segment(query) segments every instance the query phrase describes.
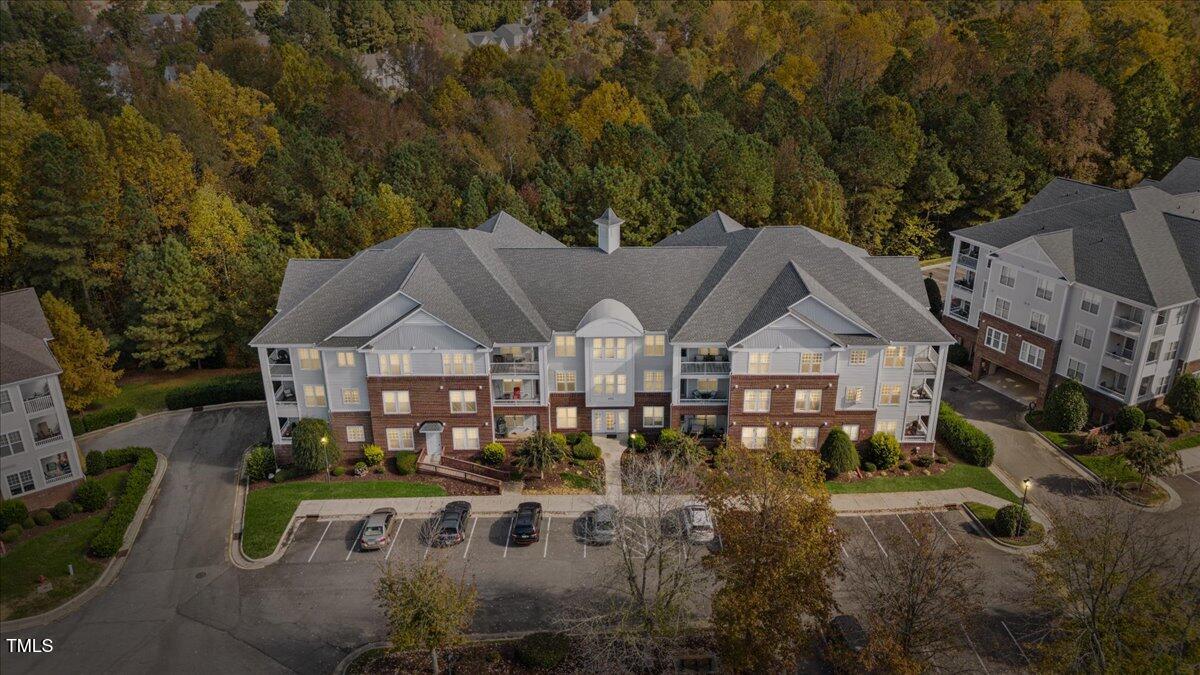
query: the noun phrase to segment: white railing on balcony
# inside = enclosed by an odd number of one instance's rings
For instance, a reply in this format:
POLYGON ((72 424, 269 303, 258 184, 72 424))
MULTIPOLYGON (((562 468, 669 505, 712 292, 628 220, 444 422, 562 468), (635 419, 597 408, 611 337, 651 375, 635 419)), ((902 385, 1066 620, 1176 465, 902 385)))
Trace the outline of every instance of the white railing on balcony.
POLYGON ((515 397, 511 395, 494 396, 493 401, 493 405, 508 406, 537 405, 540 401, 538 394, 534 393, 523 393, 519 396, 515 397))
POLYGON ((43 472, 44 479, 46 484, 49 484, 61 481, 72 477, 73 475, 69 468, 68 469, 52 476, 47 475, 43 472))
POLYGON ((24 408, 27 414, 30 414, 51 409, 53 406, 53 398, 49 392, 23 399, 24 408))
POLYGON ((1160 324, 1156 324, 1153 329, 1153 335, 1157 337, 1165 335, 1167 327, 1167 323, 1162 323, 1160 324))
POLYGON ((969 269, 976 269, 978 261, 978 257, 974 257, 964 254, 959 254, 957 258, 958 264, 969 269))
POLYGON ((1119 388, 1114 384, 1109 384, 1108 382, 1102 381, 1098 385, 1101 390, 1118 396, 1123 398, 1126 394, 1126 392, 1123 388, 1119 388))
POLYGON ((932 391, 928 386, 923 384, 922 386, 916 387, 910 389, 910 400, 915 401, 929 401, 933 399, 932 391))
POLYGON ((492 374, 531 374, 535 375, 539 374, 539 362, 501 362, 493 361, 491 365, 491 370, 492 374))
POLYGON ((1112 347, 1105 351, 1107 355, 1114 358, 1127 363, 1132 361, 1134 357, 1133 351, 1128 349, 1112 347))
POLYGON ((914 358, 913 365, 913 370, 920 372, 928 372, 935 371, 937 367, 936 362, 927 357, 914 358))
POLYGON ((970 309, 969 305, 962 304, 951 306, 948 313, 958 318, 965 320, 969 320, 970 314, 970 309))
POLYGON ((720 404, 728 402, 728 393, 716 392, 708 396, 701 394, 697 394, 681 395, 680 403, 711 403, 720 404))
POLYGON ((728 374, 731 369, 731 364, 727 361, 701 361, 697 362, 687 361, 681 362, 681 374, 687 375, 690 374, 700 375, 715 374, 728 374))
POLYGON ((954 285, 960 288, 973 292, 974 286, 974 282, 970 280, 966 279, 954 279, 954 285))
POLYGON ((1141 329, 1141 323, 1121 316, 1114 316, 1112 325, 1114 329, 1125 332, 1140 333, 1141 329))
POLYGON ((55 431, 47 435, 39 436, 35 436, 35 446, 42 446, 50 444, 62 439, 63 437, 61 431, 55 431))
POLYGON ((282 376, 291 377, 293 373, 292 366, 291 364, 269 364, 269 371, 272 376, 282 376))

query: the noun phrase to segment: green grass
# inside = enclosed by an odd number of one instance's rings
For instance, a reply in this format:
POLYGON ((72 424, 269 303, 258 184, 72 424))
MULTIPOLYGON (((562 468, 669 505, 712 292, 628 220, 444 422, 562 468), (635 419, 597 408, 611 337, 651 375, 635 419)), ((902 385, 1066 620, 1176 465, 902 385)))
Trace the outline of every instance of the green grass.
POLYGON ((416 483, 376 480, 371 481, 326 483, 322 482, 307 482, 285 483, 251 491, 247 500, 242 539, 243 552, 250 558, 261 558, 273 552, 299 504, 303 500, 442 496, 446 494, 440 486, 416 483))
POLYGON ((1051 430, 1046 427, 1043 422, 1043 411, 1030 411, 1025 418, 1028 423, 1036 429, 1051 442, 1063 450, 1068 450, 1078 443, 1081 438, 1081 434, 1073 433, 1063 433, 1051 430))
POLYGON ((1035 545, 1043 540, 1045 535, 1045 529, 1041 524, 1034 521, 1024 535, 1020 537, 1005 537, 997 535, 992 529, 995 516, 998 510, 994 507, 976 502, 964 502, 966 506, 992 534, 1002 541, 1019 546, 1035 545))
POLYGON ((121 469, 123 470, 109 472, 96 478, 106 489, 111 497, 117 497, 123 487, 128 473, 128 469, 121 469))
POLYGON ((576 489, 586 490, 594 492, 600 492, 598 482, 596 479, 570 472, 565 471, 560 473, 560 478, 566 486, 576 489))
POLYGON ((14 619, 44 612, 60 604, 90 585, 101 573, 105 566, 104 562, 89 560, 85 555, 90 541, 103 524, 104 515, 98 514, 43 533, 32 538, 9 546, 8 553, 0 564, 0 619, 14 619), (53 585, 53 590, 44 594, 36 593, 39 575, 44 575, 53 585), (75 576, 68 576, 68 565, 74 565, 75 576))
POLYGON ((925 491, 960 488, 975 488, 981 491, 1015 503, 1020 500, 999 479, 986 468, 963 464, 956 464, 940 475, 928 476, 881 476, 853 482, 827 482, 826 484, 831 494, 848 494, 925 491))
POLYGON ((88 411, 100 410, 123 405, 130 405, 137 409, 139 414, 148 414, 166 409, 165 396, 176 387, 208 381, 252 371, 254 369, 211 369, 199 370, 191 369, 174 373, 158 372, 139 372, 126 375, 117 383, 120 390, 116 395, 96 402, 88 411))
POLYGON ((924 267, 927 266, 945 263, 951 261, 951 256, 942 256, 940 257, 931 258, 920 261, 920 266, 924 267))
POLYGON ((1124 459, 1122 455, 1116 454, 1112 455, 1076 455, 1075 458, 1085 465, 1102 479, 1107 482, 1119 485, 1129 482, 1141 482, 1141 477, 1124 459))
POLYGON ((1194 434, 1181 436, 1170 443, 1168 447, 1177 452, 1186 449, 1196 447, 1200 447, 1200 433, 1196 433, 1194 434))

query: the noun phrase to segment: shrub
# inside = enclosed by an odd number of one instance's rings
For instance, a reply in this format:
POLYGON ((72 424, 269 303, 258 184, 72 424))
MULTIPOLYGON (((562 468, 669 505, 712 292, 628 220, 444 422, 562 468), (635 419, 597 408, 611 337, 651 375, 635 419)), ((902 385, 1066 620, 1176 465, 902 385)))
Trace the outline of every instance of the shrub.
POLYGON ((564 438, 565 444, 572 446, 578 444, 583 439, 592 440, 589 434, 585 432, 571 432, 565 434, 564 438))
POLYGON ((1162 430, 1163 426, 1158 420, 1148 418, 1145 422, 1144 428, 1149 431, 1155 431, 1162 430))
POLYGON ((53 522, 54 518, 50 511, 45 509, 40 509, 32 513, 32 518, 35 524, 39 526, 45 526, 50 524, 53 522))
POLYGON ((246 477, 252 482, 266 480, 277 468, 274 451, 270 446, 260 445, 250 450, 245 459, 245 467, 246 477))
POLYGON ((172 410, 230 402, 263 400, 264 392, 261 376, 257 371, 245 374, 223 377, 216 380, 177 387, 168 392, 165 397, 167 409, 172 410))
POLYGON ((1193 422, 1200 422, 1200 376, 1193 374, 1179 374, 1163 402, 1177 415, 1181 416, 1193 422))
POLYGON ((272 482, 278 484, 282 483, 294 477, 292 470, 284 468, 277 471, 271 479, 272 482))
POLYGON ((104 507, 108 499, 108 494, 106 488, 98 481, 90 478, 84 480, 76 490, 75 499, 83 511, 92 512, 99 510, 104 507))
POLYGON ((863 462, 862 467, 863 471, 869 473, 877 471, 877 466, 870 462, 863 462))
POLYGON ((1117 413, 1114 420, 1114 425, 1117 431, 1124 433, 1141 430, 1145 423, 1145 414, 1141 409, 1135 406, 1123 406, 1117 413))
MULTIPOLYGON (((150 448, 134 447, 122 449, 115 456, 136 456, 137 458, 126 478, 123 490, 98 533, 93 538, 88 548, 93 556, 104 558, 114 556, 122 547, 125 534, 135 515, 151 483, 157 463, 157 456, 150 448)), ((109 455, 110 463, 113 455, 109 455)))
POLYGON ((330 468, 330 474, 335 477, 339 477, 344 476, 346 472, 346 468, 340 465, 330 468))
MULTIPOLYGON (((516 451, 515 466, 525 472, 537 471, 540 476, 544 476, 544 471, 565 458, 567 454, 567 447, 554 435, 542 431, 538 431, 523 441, 516 451)), ((591 443, 589 436, 587 443, 591 443)))
POLYGON ((895 465, 901 459, 901 450, 899 440, 889 432, 876 432, 864 444, 862 455, 863 460, 871 463, 882 469, 887 469, 895 465))
POLYGON ((0 501, 0 530, 5 530, 15 524, 19 524, 25 520, 29 515, 27 506, 22 501, 14 499, 0 501))
POLYGON ((939 284, 932 276, 925 276, 924 283, 930 310, 934 316, 941 317, 944 307, 939 284))
POLYGON ((1166 434, 1160 429, 1156 429, 1146 432, 1153 438, 1160 442, 1165 442, 1167 438, 1166 434))
POLYGON ((31 516, 25 518, 20 524, 24 530, 29 530, 33 529, 36 525, 32 517, 31 516))
POLYGON ((0 534, 0 541, 7 543, 12 543, 22 534, 23 528, 18 524, 13 524, 6 528, 5 528, 2 534, 0 534))
POLYGON ((373 444, 367 444, 363 446, 363 451, 365 462, 368 466, 373 467, 381 465, 384 459, 384 451, 379 445, 373 444))
POLYGON ((1081 445, 1082 453, 1089 454, 1094 454, 1099 452, 1107 446, 1108 439, 1104 434, 1094 433, 1085 437, 1081 445))
POLYGON ((645 452, 648 446, 646 438, 644 434, 639 434, 637 435, 630 435, 627 442, 628 449, 638 453, 645 452))
POLYGON ((992 527, 993 533, 1002 537, 1013 537, 1022 535, 1028 531, 1032 523, 1031 517, 1027 509, 1019 505, 1011 504, 998 510, 993 518, 992 527))
POLYGON ((928 468, 932 466, 934 462, 934 457, 927 455, 920 455, 914 459, 914 463, 919 467, 924 468, 928 468))
POLYGON ((911 462, 907 461, 903 461, 898 464, 898 469, 905 471, 909 471, 913 470, 914 466, 911 462))
POLYGON ((137 409, 130 405, 124 405, 75 416, 70 419, 72 430, 76 435, 108 427, 133 420, 137 415, 137 409))
POLYGON ((709 451, 695 437, 682 433, 674 429, 668 428, 661 431, 656 444, 657 451, 671 457, 677 458, 688 464, 696 464, 705 460, 709 455, 709 451))
POLYGON ((1044 408, 1044 418, 1046 423, 1051 430, 1066 433, 1073 433, 1082 429, 1087 420, 1089 410, 1082 386, 1079 382, 1069 379, 1064 379, 1049 393, 1044 408))
POLYGON ((1162 438, 1142 432, 1132 432, 1128 443, 1124 446, 1124 459, 1142 478, 1143 486, 1148 478, 1168 475, 1181 466, 1179 455, 1164 443, 1165 437, 1161 432, 1157 432, 1162 438))
MULTIPOLYGON (((551 441, 562 448, 569 448, 572 444, 567 441, 567 436, 559 432, 552 432, 550 435, 551 441)), ((586 437, 588 441, 591 441, 591 436, 583 433, 583 437, 586 437)))
POLYGON ((353 468, 354 476, 361 477, 366 475, 368 471, 368 466, 364 461, 359 461, 355 463, 353 468))
POLYGON ((992 463, 995 451, 992 439, 963 418, 946 403, 942 402, 939 412, 937 435, 949 448, 965 461, 977 466, 986 467, 992 463))
POLYGON ((827 467, 828 472, 835 476, 856 469, 859 463, 859 457, 853 443, 845 432, 839 428, 835 428, 829 434, 820 448, 821 457, 827 467))
POLYGON ((141 453, 146 448, 132 447, 111 449, 105 452, 105 463, 109 469, 120 467, 124 465, 133 464, 139 459, 141 453))
POLYGON ((516 660, 519 664, 528 668, 541 669, 552 669, 561 665, 568 655, 570 650, 570 642, 567 636, 560 633, 541 632, 528 635, 520 639, 516 645, 514 655, 516 660))
POLYGON ((601 457, 601 449, 593 442, 590 439, 586 441, 582 441, 571 448, 571 455, 576 459, 588 461, 589 460, 595 460, 601 457))
POLYGON ((949 362, 963 368, 970 368, 971 362, 971 358, 968 351, 963 345, 955 343, 950 345, 947 358, 949 362))
POLYGON ((341 454, 333 434, 327 421, 319 418, 303 418, 294 427, 292 439, 293 453, 293 462, 298 471, 309 474, 324 470, 341 459, 341 454))
POLYGON ((108 467, 104 451, 99 451, 93 450, 88 452, 85 458, 85 474, 88 476, 95 476, 105 471, 108 467))
POLYGON ((413 451, 400 451, 393 459, 397 473, 400 475, 411 475, 415 473, 417 461, 417 453, 413 451))
POLYGON ((934 458, 934 462, 941 465, 948 464, 948 459, 940 455, 934 458))
POLYGON ((60 501, 59 503, 55 504, 51 511, 53 517, 60 520, 63 520, 68 518, 75 513, 75 505, 69 501, 60 501))
POLYGON ((1171 419, 1169 425, 1173 434, 1177 436, 1181 436, 1188 433, 1191 428, 1191 424, 1183 417, 1177 415, 1171 419))
POLYGON ((481 452, 481 462, 486 465, 491 466, 499 466, 506 458, 507 454, 503 445, 497 442, 491 442, 484 446, 481 452))

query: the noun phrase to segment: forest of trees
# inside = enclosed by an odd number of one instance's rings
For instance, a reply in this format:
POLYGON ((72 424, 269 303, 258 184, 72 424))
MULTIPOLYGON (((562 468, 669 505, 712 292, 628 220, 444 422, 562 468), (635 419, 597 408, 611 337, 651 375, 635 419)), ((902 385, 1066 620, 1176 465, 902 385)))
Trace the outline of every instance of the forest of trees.
POLYGON ((116 0, 94 17, 82 1, 9 0, 0 15, 0 287, 32 286, 70 304, 88 327, 101 331, 129 366, 164 368, 247 362, 246 342, 269 318, 288 257, 341 257, 415 227, 473 227, 499 208, 571 245, 594 243, 592 220, 610 205, 627 221, 622 238, 646 246, 720 208, 747 226, 807 225, 882 254, 935 255, 945 250, 948 231, 1010 214, 1054 175, 1118 186, 1161 175, 1186 154, 1200 154, 1200 3, 1145 1, 721 1, 319 0, 263 1, 251 17, 227 0, 178 30, 148 22, 152 12, 185 12, 192 3, 175 0, 116 0), (494 46, 470 49, 464 34, 518 19, 533 22, 533 45, 509 54, 494 46), (379 89, 362 71, 360 53, 390 53, 408 86, 402 92, 379 89), (592 27, 573 21, 589 9, 608 12, 592 27))

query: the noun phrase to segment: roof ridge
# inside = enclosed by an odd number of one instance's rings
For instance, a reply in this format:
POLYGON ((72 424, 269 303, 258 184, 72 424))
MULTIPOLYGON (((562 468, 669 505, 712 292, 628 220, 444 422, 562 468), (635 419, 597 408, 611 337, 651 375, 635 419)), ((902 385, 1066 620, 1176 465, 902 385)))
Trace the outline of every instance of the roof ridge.
MULTIPOLYGON (((695 315, 711 301, 713 297, 711 291, 721 284, 743 260, 746 254, 758 241, 759 237, 764 230, 760 228, 745 229, 749 233, 750 241, 737 253, 737 257, 729 264, 711 286, 708 293, 695 307, 673 332, 671 337, 687 328, 695 315)), ((728 250, 728 245, 724 248, 728 250)))
POLYGON ((892 292, 900 296, 902 300, 921 315, 926 322, 937 327, 943 332, 949 335, 944 326, 934 318, 928 307, 923 306, 906 291, 879 270, 865 263, 865 259, 847 255, 851 259, 856 261, 860 267, 882 283, 892 292))

